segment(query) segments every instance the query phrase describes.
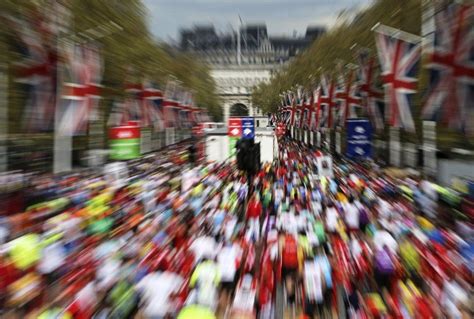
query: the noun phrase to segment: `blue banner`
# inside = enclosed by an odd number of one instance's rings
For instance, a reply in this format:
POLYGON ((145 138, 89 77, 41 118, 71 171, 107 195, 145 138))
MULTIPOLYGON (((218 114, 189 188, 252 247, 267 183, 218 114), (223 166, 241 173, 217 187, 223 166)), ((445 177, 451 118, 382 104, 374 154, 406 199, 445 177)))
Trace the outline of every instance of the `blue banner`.
POLYGON ((251 139, 253 139, 255 136, 255 122, 253 117, 243 117, 242 120, 242 138, 251 139))
POLYGON ((372 127, 370 121, 367 119, 347 119, 347 148, 346 155, 350 158, 372 158, 372 127))

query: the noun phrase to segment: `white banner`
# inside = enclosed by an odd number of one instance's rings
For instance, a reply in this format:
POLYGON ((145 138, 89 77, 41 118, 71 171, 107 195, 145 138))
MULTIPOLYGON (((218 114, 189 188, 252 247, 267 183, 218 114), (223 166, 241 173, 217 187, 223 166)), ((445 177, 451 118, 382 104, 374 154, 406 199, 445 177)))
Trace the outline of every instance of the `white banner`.
POLYGON ((173 127, 169 127, 171 128, 166 128, 165 133, 165 142, 166 146, 173 144, 175 144, 175 128, 173 127))
POLYGON ((436 143, 437 136, 436 135, 436 122, 432 121, 423 121, 423 150, 424 172, 428 175, 435 176, 437 172, 437 161, 436 152, 437 148, 436 143))
POLYGON ((332 157, 330 156, 323 156, 317 158, 318 171, 318 175, 321 176, 329 177, 333 178, 333 170, 332 157))
POLYGON ((335 139, 336 137, 336 152, 339 154, 341 154, 342 151, 341 146, 341 133, 339 129, 336 132, 335 139))
POLYGON ((400 130, 401 129, 397 128, 390 127, 390 143, 389 141, 390 149, 390 165, 397 167, 400 167, 401 163, 401 157, 400 134, 400 130))
POLYGON ((145 154, 151 152, 152 150, 152 134, 151 129, 147 128, 143 128, 142 130, 141 128, 141 133, 140 146, 141 154, 145 154))
POLYGON ((405 143, 404 146, 404 166, 407 166, 412 168, 416 168, 417 164, 417 154, 416 145, 413 143, 405 143))

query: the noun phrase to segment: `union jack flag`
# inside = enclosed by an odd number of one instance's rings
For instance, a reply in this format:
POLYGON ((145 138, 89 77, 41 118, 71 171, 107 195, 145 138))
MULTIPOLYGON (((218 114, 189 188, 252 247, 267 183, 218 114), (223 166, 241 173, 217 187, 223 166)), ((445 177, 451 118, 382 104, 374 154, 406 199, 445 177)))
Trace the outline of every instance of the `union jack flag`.
POLYGON ((23 58, 14 64, 16 76, 15 81, 24 84, 24 91, 27 98, 23 116, 23 125, 28 132, 50 131, 53 127, 56 101, 56 79, 57 55, 50 42, 52 32, 44 22, 43 16, 40 12, 36 12, 34 19, 31 16, 28 21, 19 20, 6 16, 3 17, 9 27, 17 32, 16 37, 14 37, 14 44, 20 54, 23 58))
POLYGON ((385 100, 388 107, 388 122, 393 127, 402 127, 408 131, 415 132, 415 126, 410 107, 410 95, 416 92, 417 81, 416 77, 417 67, 419 63, 421 54, 421 42, 415 43, 409 42, 400 38, 381 32, 377 28, 376 39, 376 43, 378 50, 378 54, 382 70, 382 79, 384 83, 385 93, 385 100))
POLYGON ((142 107, 144 118, 146 115, 146 120, 144 121, 143 126, 147 126, 152 125, 155 131, 163 131, 164 129, 163 99, 163 96, 161 91, 153 86, 151 82, 146 81, 143 87, 141 98, 143 104, 142 107))
POLYGON ((281 115, 281 120, 286 126, 290 126, 289 125, 291 114, 291 101, 288 93, 286 93, 282 95, 283 100, 282 101, 282 108, 280 113, 281 115))
POLYGON ((185 107, 186 111, 186 119, 188 127, 192 128, 194 126, 198 123, 196 116, 195 111, 197 108, 195 106, 193 95, 191 92, 188 92, 186 96, 185 107))
POLYGON ((312 126, 314 119, 313 121, 315 111, 314 92, 310 94, 310 95, 308 98, 307 113, 306 124, 306 128, 310 130, 313 130, 313 126, 312 126))
POLYGON ((338 87, 336 91, 336 100, 339 101, 339 126, 344 126, 348 118, 354 118, 358 116, 355 111, 355 107, 360 107, 361 100, 357 93, 358 85, 355 80, 355 70, 350 69, 345 78, 341 70, 340 80, 338 82, 338 87))
POLYGON ((307 118, 309 106, 309 100, 307 95, 304 91, 300 94, 302 95, 301 98, 300 115, 299 124, 298 122, 298 127, 303 128, 305 128, 307 123, 307 118))
POLYGON ((88 125, 90 120, 96 120, 98 116, 98 105, 100 98, 99 91, 101 86, 100 84, 102 77, 102 61, 99 49, 96 45, 90 44, 86 45, 71 45, 66 52, 66 61, 65 69, 67 73, 63 85, 58 115, 59 117, 58 134, 67 136, 82 135, 87 133, 88 125))
POLYGON ((140 126, 146 126, 149 124, 149 120, 147 112, 143 109, 143 105, 142 96, 143 88, 142 84, 136 83, 126 83, 125 86, 126 98, 124 104, 124 113, 122 119, 122 125, 127 125, 128 121, 140 121, 140 126))
POLYGON ((270 114, 269 115, 269 125, 271 126, 275 126, 278 120, 277 115, 278 114, 272 113, 270 114))
POLYGON ((333 128, 333 123, 334 111, 336 107, 335 92, 335 84, 333 79, 328 79, 324 74, 321 79, 321 94, 319 98, 320 107, 321 111, 321 115, 320 120, 323 127, 329 128, 333 128))
POLYGON ((370 56, 368 50, 359 50, 357 57, 359 66, 358 71, 359 90, 362 98, 361 102, 363 107, 365 108, 377 131, 383 130, 384 124, 383 114, 380 107, 383 106, 383 91, 376 88, 375 59, 374 57, 370 56))
POLYGON ((178 100, 179 98, 179 94, 177 85, 175 81, 168 81, 165 92, 164 101, 165 124, 166 128, 178 127, 179 117, 179 104, 178 100))
POLYGON ((296 120, 295 118, 296 123, 296 127, 301 128, 303 124, 304 120, 305 101, 305 97, 304 92, 302 87, 298 87, 296 97, 296 108, 297 106, 296 113, 296 120))
POLYGON ((319 85, 314 91, 313 89, 312 109, 311 108, 312 112, 311 111, 312 116, 310 116, 310 122, 309 127, 310 129, 315 131, 319 129, 320 121, 319 122, 320 117, 321 107, 321 98, 320 100, 321 94, 321 88, 319 85))
POLYGON ((294 126, 295 124, 296 115, 297 111, 297 102, 293 92, 288 93, 290 104, 290 109, 289 124, 290 126, 294 126))
POLYGON ((474 135, 474 53, 474 6, 470 5, 453 4, 436 14, 435 19, 436 30, 433 50, 430 54, 428 66, 431 70, 431 87, 422 112, 422 118, 432 120, 439 120, 441 124, 453 128, 460 129, 469 135, 474 135))

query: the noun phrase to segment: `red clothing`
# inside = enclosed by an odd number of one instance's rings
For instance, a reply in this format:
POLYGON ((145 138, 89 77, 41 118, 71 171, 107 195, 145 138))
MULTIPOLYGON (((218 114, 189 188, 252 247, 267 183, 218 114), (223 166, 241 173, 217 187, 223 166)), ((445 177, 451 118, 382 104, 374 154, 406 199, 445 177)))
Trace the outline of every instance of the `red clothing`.
POLYGON ((434 314, 431 307, 429 303, 425 298, 426 297, 417 297, 416 301, 416 305, 415 318, 418 319, 429 319, 434 318, 434 314))
POLYGON ((248 203, 246 215, 247 219, 255 218, 259 218, 262 212, 262 207, 261 202, 253 199, 248 203))

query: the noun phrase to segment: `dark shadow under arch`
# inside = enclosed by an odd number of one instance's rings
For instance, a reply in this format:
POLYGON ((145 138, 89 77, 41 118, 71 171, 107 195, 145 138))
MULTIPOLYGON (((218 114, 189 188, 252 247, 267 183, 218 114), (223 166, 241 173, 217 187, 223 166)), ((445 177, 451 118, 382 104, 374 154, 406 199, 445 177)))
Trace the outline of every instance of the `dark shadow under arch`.
POLYGON ((249 114, 249 110, 247 106, 241 103, 237 103, 233 105, 232 105, 230 109, 230 116, 248 116, 249 114))

